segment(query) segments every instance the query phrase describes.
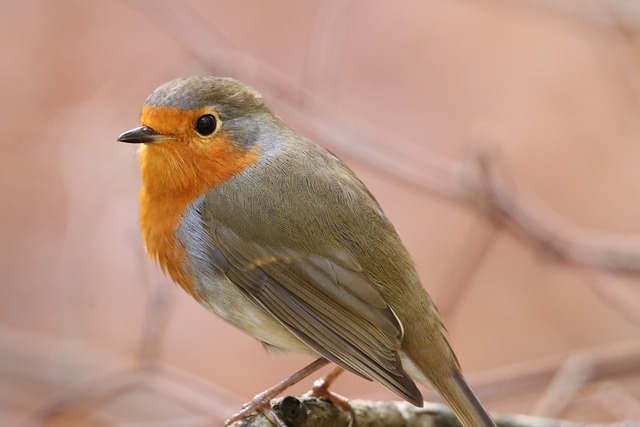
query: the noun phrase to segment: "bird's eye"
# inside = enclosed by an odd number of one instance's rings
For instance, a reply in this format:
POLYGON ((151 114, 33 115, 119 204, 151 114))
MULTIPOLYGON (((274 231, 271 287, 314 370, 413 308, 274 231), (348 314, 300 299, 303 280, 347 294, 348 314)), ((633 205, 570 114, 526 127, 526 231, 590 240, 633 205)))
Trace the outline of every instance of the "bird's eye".
POLYGON ((212 134, 216 129, 217 121, 215 117, 211 114, 207 114, 202 116, 197 120, 195 128, 198 133, 203 136, 207 136, 212 134))

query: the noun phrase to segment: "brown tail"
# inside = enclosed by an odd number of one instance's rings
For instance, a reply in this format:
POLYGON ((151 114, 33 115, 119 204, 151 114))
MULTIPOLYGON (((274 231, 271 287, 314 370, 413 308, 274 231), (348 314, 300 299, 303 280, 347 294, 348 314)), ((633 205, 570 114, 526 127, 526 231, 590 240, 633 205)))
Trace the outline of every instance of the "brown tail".
POLYGON ((496 427, 496 425, 486 410, 482 405, 471 389, 462 375, 459 373, 437 384, 433 384, 456 415, 464 427, 496 427))

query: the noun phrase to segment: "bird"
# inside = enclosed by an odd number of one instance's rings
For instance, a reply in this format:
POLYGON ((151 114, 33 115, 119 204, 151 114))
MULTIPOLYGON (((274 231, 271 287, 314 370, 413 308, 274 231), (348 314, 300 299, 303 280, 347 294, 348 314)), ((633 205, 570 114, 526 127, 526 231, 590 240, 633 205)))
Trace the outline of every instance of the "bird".
POLYGON ((368 380, 375 380, 415 406, 424 406, 416 381, 438 392, 465 427, 496 426, 464 378, 459 363, 449 343, 442 318, 420 280, 414 262, 395 229, 370 191, 348 166, 333 153, 292 129, 267 106, 260 92, 230 77, 188 76, 164 83, 149 95, 141 110, 140 126, 119 135, 118 141, 137 144, 143 185, 139 194, 139 217, 141 233, 147 253, 173 281, 207 309, 262 343, 266 348, 310 354, 368 380))

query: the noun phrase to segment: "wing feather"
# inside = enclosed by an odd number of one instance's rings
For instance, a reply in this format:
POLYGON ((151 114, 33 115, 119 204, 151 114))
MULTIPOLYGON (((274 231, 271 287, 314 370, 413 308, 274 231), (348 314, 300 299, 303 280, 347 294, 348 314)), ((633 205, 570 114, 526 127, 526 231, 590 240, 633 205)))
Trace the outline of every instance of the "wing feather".
POLYGON ((403 330, 400 322, 377 289, 354 258, 343 247, 326 254, 305 254, 265 247, 254 241, 241 237, 231 229, 218 222, 210 229, 211 243, 211 262, 221 270, 248 298, 268 312, 300 339, 320 354, 338 365, 367 379, 377 380, 408 400, 421 405, 421 396, 414 383, 402 367, 399 352, 401 345, 403 330))

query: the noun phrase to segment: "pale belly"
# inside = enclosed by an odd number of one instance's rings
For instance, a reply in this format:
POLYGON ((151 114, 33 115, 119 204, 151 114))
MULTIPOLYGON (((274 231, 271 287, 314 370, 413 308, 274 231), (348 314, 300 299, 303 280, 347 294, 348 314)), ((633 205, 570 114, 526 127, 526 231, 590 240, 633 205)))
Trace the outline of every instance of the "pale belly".
POLYGON ((196 281, 194 290, 202 304, 209 310, 229 323, 258 340, 278 350, 317 354, 272 316, 250 300, 241 292, 239 288, 228 279, 223 274, 212 269, 206 278, 196 281))

